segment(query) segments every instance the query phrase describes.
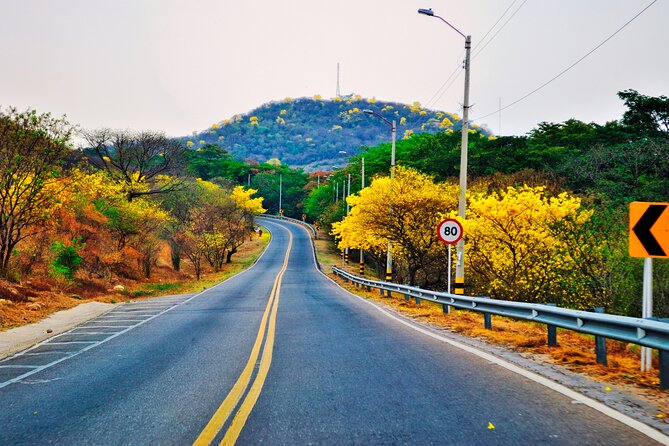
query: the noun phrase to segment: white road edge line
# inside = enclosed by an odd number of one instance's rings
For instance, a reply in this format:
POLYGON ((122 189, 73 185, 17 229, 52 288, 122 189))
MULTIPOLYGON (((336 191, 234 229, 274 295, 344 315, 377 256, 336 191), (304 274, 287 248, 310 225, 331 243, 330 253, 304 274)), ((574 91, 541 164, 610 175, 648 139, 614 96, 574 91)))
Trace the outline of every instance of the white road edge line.
POLYGON ((0 365, 0 369, 5 369, 24 368, 33 368, 38 367, 40 366, 21 365, 0 365))
MULTIPOLYGON (((101 341, 98 341, 70 355, 51 362, 7 381, 0 382, 0 389, 14 383, 18 382, 27 377, 37 373, 54 365, 74 357, 111 340, 172 310, 214 289, 227 282, 240 276, 253 269, 265 255, 271 243, 271 239, 262 253, 250 267, 222 281, 211 287, 206 289, 159 313, 119 332, 101 341)), ((87 342, 70 342, 62 343, 49 341, 69 333, 77 327, 41 342, 28 349, 16 355, 11 356, 11 358, 23 355, 40 346, 48 344, 58 345, 62 344, 89 343, 87 342)))
POLYGON ((315 249, 310 233, 301 225, 295 224, 306 232, 312 246, 313 261, 316 268, 325 278, 334 284, 340 289, 357 299, 371 306, 389 318, 420 333, 480 357, 546 387, 571 399, 579 402, 636 430, 662 444, 669 445, 669 436, 600 402, 579 393, 547 378, 524 369, 516 365, 481 350, 444 337, 401 319, 374 303, 354 294, 343 288, 335 281, 318 268, 318 264, 315 255, 315 249))

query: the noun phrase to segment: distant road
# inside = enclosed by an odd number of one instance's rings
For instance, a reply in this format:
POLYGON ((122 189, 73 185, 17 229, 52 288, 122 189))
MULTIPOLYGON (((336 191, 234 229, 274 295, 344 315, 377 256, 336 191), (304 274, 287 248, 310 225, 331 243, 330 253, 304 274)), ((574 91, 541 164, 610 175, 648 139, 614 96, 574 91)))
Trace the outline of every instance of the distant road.
POLYGON ((307 232, 299 226, 283 222, 263 220, 273 239, 261 259, 249 270, 197 296, 153 299, 119 307, 119 312, 89 322, 73 332, 0 365, 0 380, 9 383, 0 389, 0 445, 177 445, 221 443, 280 445, 505 444, 643 445, 655 443, 648 437, 600 413, 481 358, 424 335, 382 314, 364 301, 340 289, 316 269, 307 232), (16 381, 18 373, 37 372, 16 381), (91 348, 71 357, 85 345, 91 348))

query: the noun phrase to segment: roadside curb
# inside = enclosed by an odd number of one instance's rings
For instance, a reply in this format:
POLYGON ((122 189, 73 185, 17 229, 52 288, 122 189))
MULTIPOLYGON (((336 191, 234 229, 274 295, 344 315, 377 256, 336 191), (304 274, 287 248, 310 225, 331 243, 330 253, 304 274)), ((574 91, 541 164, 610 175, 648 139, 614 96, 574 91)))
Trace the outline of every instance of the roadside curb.
POLYGON ((98 302, 83 303, 73 308, 57 312, 52 314, 38 322, 4 331, 0 332, 0 360, 32 346, 49 338, 67 331, 82 323, 108 312, 115 308, 119 304, 110 304, 98 302))

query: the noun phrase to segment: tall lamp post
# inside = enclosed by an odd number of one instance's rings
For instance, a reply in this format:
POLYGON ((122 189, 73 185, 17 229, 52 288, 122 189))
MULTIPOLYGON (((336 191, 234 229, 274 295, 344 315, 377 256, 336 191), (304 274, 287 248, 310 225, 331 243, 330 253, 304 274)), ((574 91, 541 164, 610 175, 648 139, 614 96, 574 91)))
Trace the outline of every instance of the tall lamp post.
MULTIPOLYGON (((365 187, 365 170, 364 157, 362 157, 361 160, 361 192, 365 187)), ((364 277, 364 252, 362 248, 361 247, 359 254, 360 254, 359 269, 359 274, 364 277)))
POLYGON ((279 199, 279 216, 282 217, 283 217, 282 198, 282 174, 280 174, 280 178, 279 199))
MULTIPOLYGON (((395 171, 395 153, 396 131, 395 119, 391 122, 373 110, 366 109, 362 111, 366 114, 374 116, 383 120, 386 124, 390 126, 391 130, 392 145, 391 146, 391 167, 390 171, 391 179, 390 188, 391 196, 391 200, 389 204, 389 214, 392 215, 392 187, 395 171)), ((387 250, 386 275, 386 282, 392 282, 392 244, 389 239, 387 250)), ((389 290, 387 296, 390 297, 391 293, 389 290)))
MULTIPOLYGON (((467 177, 467 166, 469 111, 470 106, 469 101, 470 65, 471 35, 465 35, 447 21, 433 12, 432 9, 424 9, 420 8, 417 13, 440 19, 459 34, 465 39, 465 47, 466 53, 464 65, 465 76, 462 130, 461 157, 460 164, 460 190, 458 210, 459 215, 463 221, 465 221, 467 177)), ((457 255, 455 285, 454 288, 455 294, 464 294, 464 252, 465 242, 463 236, 457 244, 457 255)))

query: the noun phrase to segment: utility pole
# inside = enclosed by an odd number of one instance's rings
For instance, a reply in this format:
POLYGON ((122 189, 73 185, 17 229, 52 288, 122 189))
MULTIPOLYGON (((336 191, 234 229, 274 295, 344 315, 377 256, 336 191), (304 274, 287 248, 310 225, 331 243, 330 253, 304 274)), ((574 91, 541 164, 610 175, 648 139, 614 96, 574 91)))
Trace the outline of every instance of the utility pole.
POLYGON ((500 96, 499 101, 499 121, 498 136, 501 136, 502 134, 502 100, 500 96))
MULTIPOLYGON (((364 251, 361 247, 360 249, 359 272, 360 275, 363 276, 365 271, 364 264, 364 251)), ((361 192, 365 187, 365 168, 364 157, 362 157, 361 160, 361 192)))
MULTIPOLYGON (((396 124, 395 119, 391 122, 373 110, 365 109, 363 113, 374 116, 383 120, 388 125, 391 127, 391 137, 392 141, 391 148, 391 157, 390 176, 391 180, 390 184, 389 211, 389 216, 392 216, 393 211, 392 202, 392 189, 395 172, 395 157, 396 135, 396 124)), ((390 240, 388 240, 386 267, 386 282, 392 282, 392 265, 393 261, 392 254, 392 244, 390 240)), ((391 297, 391 292, 388 291, 386 296, 391 297)))
MULTIPOLYGON (((348 190, 346 196, 347 198, 351 193, 351 175, 349 172, 348 177, 348 190)), ((350 209, 350 207, 348 202, 346 199, 346 215, 348 216, 350 209)))
MULTIPOLYGON (((466 217, 467 164, 468 150, 469 111, 470 107, 469 100, 470 76, 470 65, 471 35, 465 36, 465 44, 466 54, 464 67, 465 71, 464 101, 463 106, 462 133, 461 155, 460 166, 460 191, 458 211, 460 217, 464 221, 466 217)), ((455 294, 464 294, 465 288, 465 241, 463 236, 457 244, 457 255, 455 285, 454 288, 455 294)))
POLYGON ((279 200, 279 212, 280 216, 284 215, 282 213, 282 174, 280 174, 280 181, 279 200))
POLYGON ((339 98, 340 96, 340 65, 338 61, 337 66, 337 80, 336 93, 336 97, 339 98))
MULTIPOLYGON (((393 191, 393 185, 395 173, 395 158, 396 136, 396 123, 393 119, 391 127, 391 134, 392 138, 391 149, 391 167, 390 198, 390 204, 389 211, 392 218, 393 211, 392 205, 393 191)), ((392 248, 392 242, 388 240, 386 269, 386 282, 392 282, 393 263, 392 248)), ((391 292, 387 290, 387 296, 391 298, 391 292)))
MULTIPOLYGON (((464 63, 465 77, 462 128, 461 156, 460 165, 460 190, 458 212, 461 219, 465 221, 467 178, 467 160, 468 144, 469 114, 470 62, 471 40, 471 36, 464 34, 443 18, 434 14, 433 9, 426 9, 420 8, 417 13, 432 17, 438 18, 459 34, 465 39, 465 50, 466 54, 464 63)), ((455 284, 454 288, 455 294, 464 294, 465 285, 464 284, 464 246, 465 241, 463 236, 457 244, 457 252, 455 284)))
MULTIPOLYGON (((348 189, 346 195, 345 202, 346 200, 346 216, 348 216, 350 211, 350 206, 347 199, 351 192, 351 175, 349 172, 348 177, 348 189)), ((349 265, 349 249, 347 246, 345 249, 345 263, 349 265)))

